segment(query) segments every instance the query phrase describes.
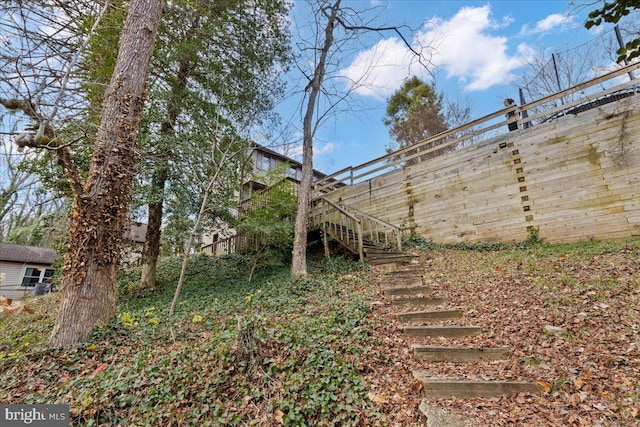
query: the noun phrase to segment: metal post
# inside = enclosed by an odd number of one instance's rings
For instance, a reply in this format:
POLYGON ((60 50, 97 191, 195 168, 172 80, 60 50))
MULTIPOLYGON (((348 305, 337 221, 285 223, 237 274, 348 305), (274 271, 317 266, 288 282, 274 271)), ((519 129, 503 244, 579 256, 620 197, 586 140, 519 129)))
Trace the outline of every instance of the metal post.
MULTIPOLYGON (((521 106, 526 104, 522 88, 519 88, 519 92, 520 104, 521 106)), ((527 110, 522 110, 521 113, 521 119, 528 118, 528 115, 527 110)), ((526 129, 530 127, 531 123, 527 121, 523 123, 523 128, 526 129)))
MULTIPOLYGON (((558 89, 559 92, 562 91, 561 83, 560 82, 559 75, 555 58, 555 54, 552 53, 551 57, 552 59, 554 70, 555 72, 558 89)), ((562 105, 564 105, 565 104, 564 99, 563 97, 560 98, 562 105)))
MULTIPOLYGON (((620 48, 625 48, 625 45, 623 41, 619 27, 617 24, 614 28, 617 40, 620 48)), ((631 80, 632 80, 636 79, 632 71, 629 71, 628 74, 631 80)), ((628 65, 628 62, 625 57, 624 61, 625 65, 628 65)))

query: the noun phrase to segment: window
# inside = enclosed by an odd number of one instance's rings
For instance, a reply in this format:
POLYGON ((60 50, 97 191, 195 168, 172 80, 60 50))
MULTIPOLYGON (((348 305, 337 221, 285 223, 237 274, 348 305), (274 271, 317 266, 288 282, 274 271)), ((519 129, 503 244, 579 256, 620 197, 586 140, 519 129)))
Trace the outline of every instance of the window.
POLYGON ((40 281, 40 277, 42 272, 41 269, 33 267, 28 267, 25 271, 22 282, 22 286, 33 286, 40 281))
POLYGON ((256 169, 267 170, 275 168, 277 164, 277 159, 268 155, 264 153, 258 152, 256 159, 256 169))
POLYGON ((294 166, 289 166, 288 170, 287 171, 287 177, 294 179, 298 179, 297 172, 297 168, 294 166))
POLYGON ((22 282, 22 286, 29 287, 35 287, 36 284, 40 282, 50 283, 54 273, 54 269, 43 269, 35 267, 26 267, 22 282))

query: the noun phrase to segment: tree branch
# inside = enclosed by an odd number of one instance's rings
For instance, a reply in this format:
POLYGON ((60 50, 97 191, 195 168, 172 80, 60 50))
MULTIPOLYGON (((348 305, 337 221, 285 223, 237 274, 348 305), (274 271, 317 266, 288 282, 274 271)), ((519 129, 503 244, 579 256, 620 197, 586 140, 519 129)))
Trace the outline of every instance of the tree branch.
POLYGON ((385 27, 375 27, 364 25, 360 25, 356 26, 347 24, 340 16, 336 16, 336 20, 345 30, 354 31, 368 31, 380 33, 384 32, 389 31, 395 32, 400 38, 408 49, 412 53, 418 58, 418 62, 428 71, 435 80, 435 78, 431 72, 428 67, 429 63, 424 63, 422 60, 423 56, 422 53, 417 51, 405 37, 397 26, 385 27))

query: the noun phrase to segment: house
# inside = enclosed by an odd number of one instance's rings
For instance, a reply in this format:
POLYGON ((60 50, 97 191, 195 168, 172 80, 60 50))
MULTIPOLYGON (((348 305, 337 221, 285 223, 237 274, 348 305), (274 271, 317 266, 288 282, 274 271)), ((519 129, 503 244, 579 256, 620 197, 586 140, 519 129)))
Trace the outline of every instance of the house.
POLYGON ((6 243, 0 243, 0 277, 4 276, 4 278, 0 283, 0 295, 15 299, 32 295, 37 283, 49 283, 54 273, 53 263, 58 257, 56 251, 50 248, 37 247, 6 243))
MULTIPOLYGON (((238 196, 239 207, 247 208, 253 193, 267 191, 267 186, 265 178, 270 170, 286 164, 285 177, 293 183, 296 192, 300 184, 302 171, 302 164, 298 161, 262 145, 254 143, 249 156, 253 170, 248 174, 248 178, 244 180, 238 196)), ((203 243, 201 249, 203 253, 217 255, 227 253, 242 252, 243 241, 241 236, 237 236, 234 229, 228 226, 221 225, 212 235, 203 236, 203 243)), ((314 181, 324 179, 328 176, 314 169, 314 181)))
POLYGON ((123 235, 122 254, 122 263, 133 265, 139 264, 146 237, 148 225, 146 223, 134 222, 125 230, 123 235))

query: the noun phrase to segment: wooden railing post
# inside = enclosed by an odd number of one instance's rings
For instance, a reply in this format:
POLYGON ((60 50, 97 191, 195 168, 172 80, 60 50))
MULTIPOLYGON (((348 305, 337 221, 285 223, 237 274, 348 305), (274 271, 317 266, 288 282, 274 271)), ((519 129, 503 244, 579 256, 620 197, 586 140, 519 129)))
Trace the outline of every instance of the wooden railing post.
POLYGON ((358 237, 358 251, 360 259, 360 261, 364 263, 364 254, 362 230, 362 224, 361 220, 357 220, 356 222, 358 237))
POLYGON ((328 239, 326 228, 327 224, 326 217, 326 202, 324 198, 322 198, 321 201, 322 207, 321 212, 321 219, 323 239, 323 243, 325 255, 326 258, 330 258, 330 254, 329 250, 328 239))

